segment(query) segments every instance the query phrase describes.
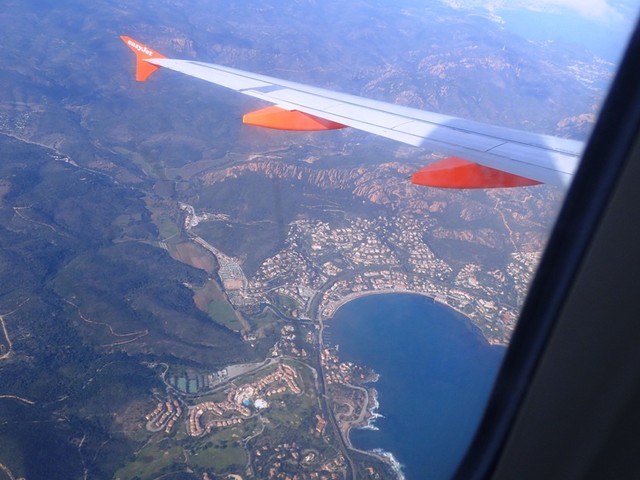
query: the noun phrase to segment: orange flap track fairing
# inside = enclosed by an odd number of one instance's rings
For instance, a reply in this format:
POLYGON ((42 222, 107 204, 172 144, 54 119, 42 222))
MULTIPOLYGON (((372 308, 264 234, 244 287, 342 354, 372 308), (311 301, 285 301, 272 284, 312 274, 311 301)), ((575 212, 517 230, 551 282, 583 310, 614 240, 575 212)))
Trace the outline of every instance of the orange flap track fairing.
POLYGON ((286 110, 276 106, 271 106, 260 110, 243 115, 243 123, 251 125, 281 130, 302 131, 316 131, 346 128, 345 125, 295 110, 286 110))
POLYGON ((445 188, 472 189, 485 188, 505 188, 537 185, 541 182, 496 169, 484 166, 456 157, 449 157, 429 165, 413 174, 411 179, 412 183, 418 185, 445 188))

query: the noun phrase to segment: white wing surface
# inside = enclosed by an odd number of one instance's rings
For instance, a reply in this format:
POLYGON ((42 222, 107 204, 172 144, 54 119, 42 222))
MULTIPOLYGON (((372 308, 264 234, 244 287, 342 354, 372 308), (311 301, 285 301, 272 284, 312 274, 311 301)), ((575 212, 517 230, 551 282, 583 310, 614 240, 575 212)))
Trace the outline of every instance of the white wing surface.
MULTIPOLYGON (((328 120, 332 125, 318 128, 323 129, 348 126, 411 145, 428 148, 433 151, 459 157, 502 172, 534 181, 523 184, 546 183, 565 186, 570 183, 584 146, 582 142, 500 127, 392 104, 217 65, 195 61, 164 58, 143 45, 133 41, 138 47, 132 46, 128 37, 122 38, 138 56, 138 65, 144 62, 150 67, 163 67, 222 86, 273 104, 285 112, 299 112, 312 118, 328 120)), ((296 130, 295 126, 284 126, 281 120, 261 122, 263 126, 296 130)), ((516 186, 499 184, 490 186, 516 186)))

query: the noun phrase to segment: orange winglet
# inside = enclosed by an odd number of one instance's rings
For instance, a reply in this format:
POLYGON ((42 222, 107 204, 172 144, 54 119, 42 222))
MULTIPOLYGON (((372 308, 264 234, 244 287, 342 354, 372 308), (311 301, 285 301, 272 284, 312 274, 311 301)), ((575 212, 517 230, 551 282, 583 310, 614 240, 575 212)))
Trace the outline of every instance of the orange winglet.
POLYGON ((478 188, 503 188, 536 185, 542 183, 531 179, 512 174, 496 169, 484 166, 456 157, 450 157, 434 163, 414 173, 411 180, 413 184, 433 187, 469 189, 478 188))
POLYGON ((145 45, 127 36, 122 35, 120 38, 136 55, 136 81, 144 81, 160 67, 147 62, 144 60, 152 58, 167 58, 167 57, 156 52, 145 45))
POLYGON ((251 125, 281 130, 304 131, 310 131, 331 130, 335 129, 346 128, 346 126, 341 124, 318 117, 295 110, 286 110, 276 106, 271 106, 260 110, 243 115, 243 123, 251 125))

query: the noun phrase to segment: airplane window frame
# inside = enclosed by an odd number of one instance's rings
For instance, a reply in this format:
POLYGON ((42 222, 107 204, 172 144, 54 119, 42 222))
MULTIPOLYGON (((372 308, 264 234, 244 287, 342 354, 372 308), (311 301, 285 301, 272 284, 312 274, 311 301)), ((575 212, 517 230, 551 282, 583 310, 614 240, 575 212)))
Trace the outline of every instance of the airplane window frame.
MULTIPOLYGON (((485 479, 493 476, 526 398, 530 391, 532 382, 546 353, 550 341, 558 327, 558 319, 584 265, 587 254, 607 207, 625 169, 631 161, 640 136, 640 77, 640 23, 637 22, 593 132, 587 144, 583 157, 567 195, 534 278, 479 427, 472 443, 455 476, 459 479, 485 479)), ((637 262, 637 253, 631 260, 637 262)))

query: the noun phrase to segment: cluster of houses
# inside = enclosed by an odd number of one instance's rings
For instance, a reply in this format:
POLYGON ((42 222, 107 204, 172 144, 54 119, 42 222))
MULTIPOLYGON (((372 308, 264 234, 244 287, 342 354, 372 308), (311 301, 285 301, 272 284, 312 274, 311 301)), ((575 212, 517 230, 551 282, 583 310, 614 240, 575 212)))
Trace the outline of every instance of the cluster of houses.
POLYGON ((175 423, 182 414, 182 409, 178 401, 169 399, 165 402, 159 402, 154 410, 145 416, 145 418, 148 422, 147 426, 150 430, 159 431, 164 427, 166 433, 170 433, 175 423))
POLYGON ((280 364, 277 370, 253 382, 237 388, 233 388, 228 392, 226 400, 222 402, 215 402, 209 401, 200 403, 190 408, 189 413, 188 428, 190 436, 199 436, 210 432, 214 428, 222 428, 242 423, 243 419, 251 416, 251 411, 248 406, 252 404, 257 411, 268 407, 268 403, 259 396, 264 395, 268 397, 278 393, 283 393, 288 389, 294 394, 301 394, 301 389, 296 382, 297 376, 295 369, 285 364, 280 364), (242 417, 236 416, 228 418, 214 418, 223 416, 229 412, 236 412, 242 417), (211 414, 203 426, 200 418, 206 413, 211 414), (277 382, 283 382, 284 385, 268 387, 277 382))

